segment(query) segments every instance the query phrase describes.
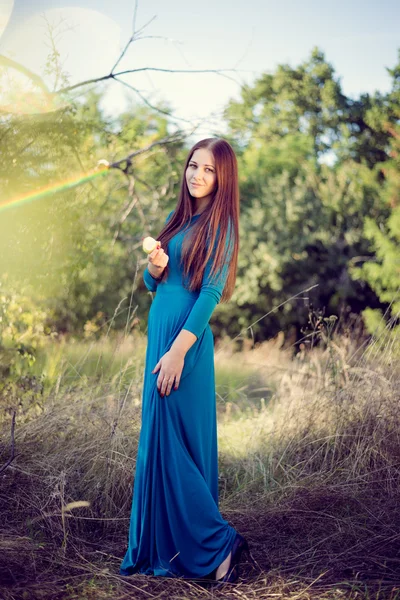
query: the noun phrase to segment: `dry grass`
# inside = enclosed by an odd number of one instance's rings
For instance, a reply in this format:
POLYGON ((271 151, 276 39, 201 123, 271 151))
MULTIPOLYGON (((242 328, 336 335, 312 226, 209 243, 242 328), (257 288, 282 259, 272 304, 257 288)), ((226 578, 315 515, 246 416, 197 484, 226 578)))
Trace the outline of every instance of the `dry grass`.
MULTIPOLYGON (((58 380, 38 414, 17 418, 16 439, 17 457, 1 475, 0 501, 1 511, 0 559, 1 597, 7 600, 23 598, 67 599, 180 598, 255 598, 308 599, 367 598, 394 600, 400 598, 400 493, 399 482, 400 460, 400 364, 391 347, 386 347, 381 337, 366 348, 358 348, 350 337, 340 337, 309 351, 305 349, 294 358, 290 349, 282 350, 280 338, 237 354, 226 340, 216 351, 220 470, 220 509, 227 520, 248 538, 260 567, 258 571, 244 564, 241 583, 216 591, 199 582, 142 576, 123 578, 117 574, 125 550, 131 503, 133 476, 140 423, 140 399, 142 368, 138 358, 126 384, 112 376, 92 384, 89 377, 73 389, 58 380), (76 501, 89 501, 90 507, 69 505, 76 501)), ((9 424, 4 420, 1 464, 8 456, 9 424)), ((119 343, 119 359, 122 366, 124 353, 119 343)))

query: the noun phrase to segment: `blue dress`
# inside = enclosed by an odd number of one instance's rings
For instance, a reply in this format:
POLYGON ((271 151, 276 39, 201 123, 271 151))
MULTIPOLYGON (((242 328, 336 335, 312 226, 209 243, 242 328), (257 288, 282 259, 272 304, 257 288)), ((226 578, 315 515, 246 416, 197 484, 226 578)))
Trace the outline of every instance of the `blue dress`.
MULTIPOLYGON (((227 261, 217 276, 218 280, 210 277, 212 256, 207 264, 200 292, 191 292, 184 288, 182 267, 180 263, 182 242, 185 234, 184 227, 168 242, 169 269, 168 280, 158 284, 146 268, 143 276, 146 287, 156 293, 151 305, 148 318, 148 333, 142 401, 141 426, 135 472, 133 495, 127 550, 120 568, 120 575, 142 574, 171 577, 196 578, 208 575, 225 560, 231 551, 236 532, 220 514, 218 506, 218 469, 216 403, 214 364, 214 337, 208 321, 221 296, 227 277, 227 261), (162 398, 157 387, 159 372, 151 374, 159 359, 167 352, 182 329, 187 329, 196 335, 197 339, 186 354, 179 387, 162 398)), ((195 215, 188 224, 188 231, 199 215, 195 215)), ((232 249, 230 245, 227 256, 229 262, 232 249)))

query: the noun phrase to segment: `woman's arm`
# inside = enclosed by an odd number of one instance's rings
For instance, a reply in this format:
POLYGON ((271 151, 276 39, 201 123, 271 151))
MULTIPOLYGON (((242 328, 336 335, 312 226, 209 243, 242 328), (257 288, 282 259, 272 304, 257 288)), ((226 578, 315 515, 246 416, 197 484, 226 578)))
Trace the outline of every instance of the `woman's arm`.
POLYGON ((193 346, 197 339, 197 336, 191 332, 183 328, 175 339, 172 345, 170 351, 176 353, 180 355, 184 358, 189 349, 193 346))
MULTIPOLYGON (((154 292, 157 290, 158 283, 159 283, 156 278, 152 276, 149 270, 147 265, 143 273, 143 279, 146 286, 149 291, 154 292)), ((166 224, 174 211, 171 211, 168 215, 165 222, 166 224)))
MULTIPOLYGON (((213 259, 213 255, 210 256, 205 269, 200 293, 192 308, 190 313, 183 326, 183 330, 189 331, 198 338, 199 338, 208 323, 213 312, 216 306, 219 302, 229 273, 229 265, 232 257, 234 245, 233 243, 232 226, 230 226, 226 240, 226 258, 224 264, 211 279, 210 275, 213 259)), ((219 238, 217 237, 215 244, 217 244, 219 238)), ((178 336, 174 343, 178 340, 178 336)))
POLYGON ((148 266, 147 266, 143 274, 143 279, 146 286, 148 290, 153 292, 157 290, 157 288, 158 284, 161 279, 161 275, 159 280, 152 275, 149 270, 148 266))

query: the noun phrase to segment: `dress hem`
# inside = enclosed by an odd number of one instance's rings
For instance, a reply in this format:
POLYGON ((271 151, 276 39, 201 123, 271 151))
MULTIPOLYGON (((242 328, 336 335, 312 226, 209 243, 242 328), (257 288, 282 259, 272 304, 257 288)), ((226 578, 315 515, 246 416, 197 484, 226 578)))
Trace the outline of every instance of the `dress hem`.
POLYGON ((120 569, 119 574, 122 576, 145 575, 155 577, 163 577, 181 579, 198 579, 206 577, 209 575, 225 561, 229 554, 232 550, 234 542, 236 535, 235 529, 235 536, 230 546, 229 550, 223 558, 215 560, 210 569, 208 566, 206 571, 202 573, 188 576, 180 574, 176 574, 170 571, 165 570, 165 573, 157 572, 159 573, 154 573, 154 568, 148 567, 143 570, 133 568, 131 569, 120 569))

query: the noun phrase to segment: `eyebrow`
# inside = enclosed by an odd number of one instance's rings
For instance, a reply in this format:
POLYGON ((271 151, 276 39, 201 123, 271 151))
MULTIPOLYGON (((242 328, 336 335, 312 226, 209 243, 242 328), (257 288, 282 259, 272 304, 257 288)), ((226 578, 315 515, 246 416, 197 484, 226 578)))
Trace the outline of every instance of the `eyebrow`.
MULTIPOLYGON (((210 167, 215 168, 214 165, 211 165, 205 164, 205 166, 209 166, 210 167)), ((189 161, 192 162, 196 164, 199 164, 195 161, 193 160, 189 161)))

